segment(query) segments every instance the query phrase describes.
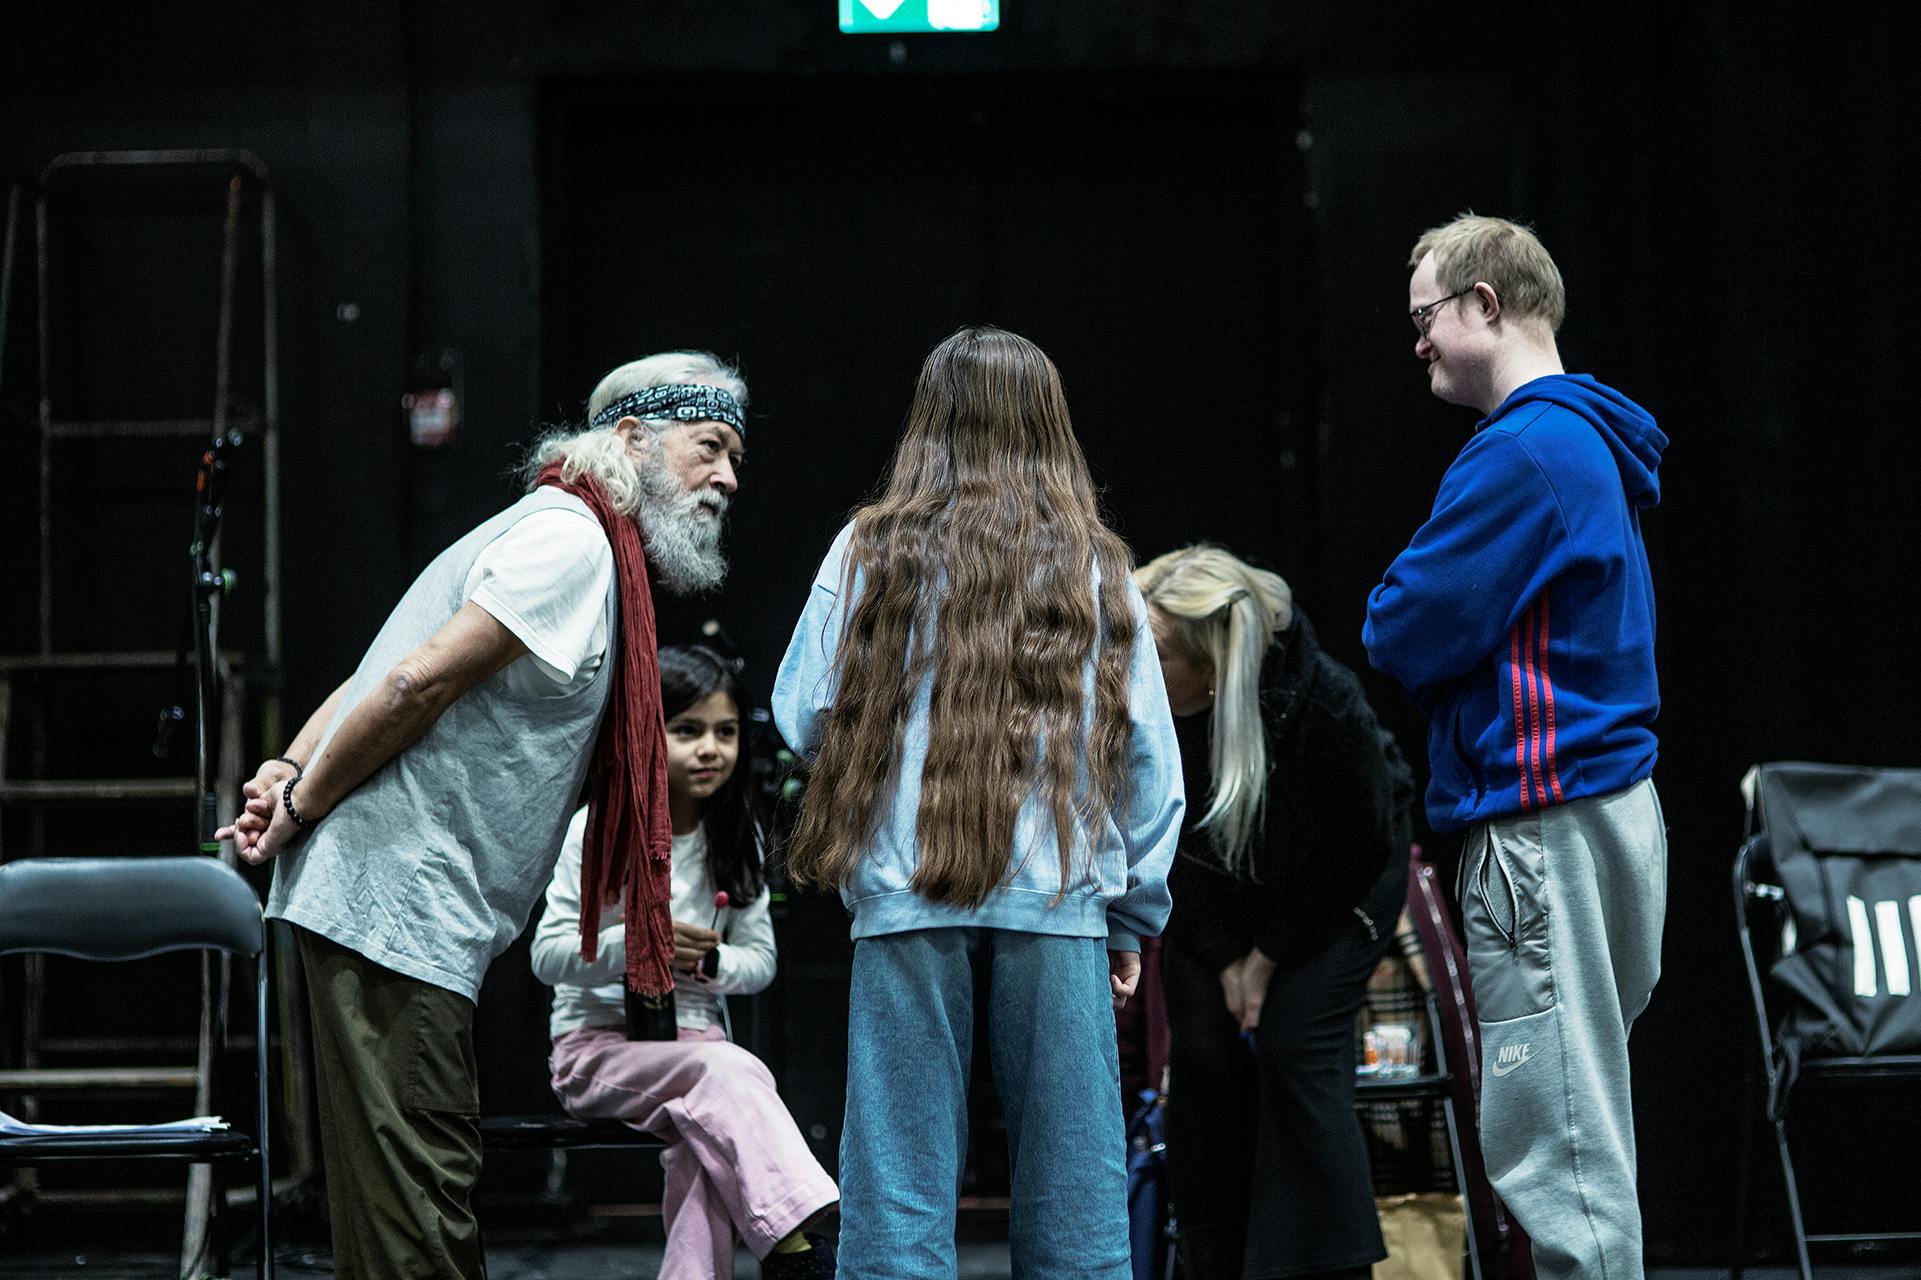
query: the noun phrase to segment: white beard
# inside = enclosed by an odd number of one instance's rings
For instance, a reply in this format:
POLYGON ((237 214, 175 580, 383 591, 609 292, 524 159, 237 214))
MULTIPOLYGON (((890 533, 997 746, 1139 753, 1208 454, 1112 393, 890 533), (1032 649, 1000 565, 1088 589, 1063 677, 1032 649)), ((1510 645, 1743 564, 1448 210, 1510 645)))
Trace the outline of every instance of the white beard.
POLYGON ((666 465, 643 462, 638 467, 642 481, 639 508, 635 516, 649 558, 662 585, 673 594, 683 596, 714 590, 724 581, 728 566, 721 542, 728 497, 718 490, 690 492, 683 488, 678 476, 666 465))

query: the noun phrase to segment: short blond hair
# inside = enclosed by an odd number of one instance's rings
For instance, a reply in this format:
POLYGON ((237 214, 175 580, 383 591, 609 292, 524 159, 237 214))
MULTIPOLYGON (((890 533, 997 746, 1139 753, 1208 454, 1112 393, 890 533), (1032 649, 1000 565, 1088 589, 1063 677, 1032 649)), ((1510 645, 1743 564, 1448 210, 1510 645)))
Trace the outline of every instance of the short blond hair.
POLYGON ((1503 309, 1518 318, 1543 320, 1551 332, 1558 332, 1565 315, 1565 290, 1561 274, 1549 254, 1529 227, 1508 220, 1466 212, 1421 234, 1407 264, 1413 270, 1429 254, 1434 255, 1438 282, 1444 295, 1464 292, 1483 282, 1493 287, 1503 309))

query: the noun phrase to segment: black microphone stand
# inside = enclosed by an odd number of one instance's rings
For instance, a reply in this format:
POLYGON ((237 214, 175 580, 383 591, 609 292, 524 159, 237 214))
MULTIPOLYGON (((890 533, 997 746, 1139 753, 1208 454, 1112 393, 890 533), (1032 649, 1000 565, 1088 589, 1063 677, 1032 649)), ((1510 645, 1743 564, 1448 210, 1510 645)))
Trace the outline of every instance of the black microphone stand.
POLYGON ((233 574, 214 565, 214 546, 220 531, 229 455, 242 444, 243 437, 236 428, 216 434, 202 456, 195 484, 194 538, 189 549, 192 562, 192 601, 196 650, 197 792, 200 799, 199 841, 202 853, 217 854, 220 846, 214 835, 219 825, 218 800, 214 778, 215 745, 212 718, 220 700, 217 641, 218 625, 214 601, 232 588, 233 574))

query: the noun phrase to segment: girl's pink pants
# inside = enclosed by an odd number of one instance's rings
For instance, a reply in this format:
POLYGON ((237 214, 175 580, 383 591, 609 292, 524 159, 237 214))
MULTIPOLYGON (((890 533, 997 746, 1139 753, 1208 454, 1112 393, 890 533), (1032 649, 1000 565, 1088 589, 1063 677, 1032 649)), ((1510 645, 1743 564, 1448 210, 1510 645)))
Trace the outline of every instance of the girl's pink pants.
POLYGON ((568 1113, 581 1118, 613 1118, 664 1138, 666 1248, 660 1280, 704 1280, 732 1276, 736 1235, 760 1259, 780 1240, 839 1198, 836 1186, 808 1149, 766 1066, 751 1053, 727 1041, 718 1028, 683 1032, 679 1041, 629 1041, 619 1028, 591 1027, 566 1033, 554 1041, 551 1063, 553 1089, 568 1113))

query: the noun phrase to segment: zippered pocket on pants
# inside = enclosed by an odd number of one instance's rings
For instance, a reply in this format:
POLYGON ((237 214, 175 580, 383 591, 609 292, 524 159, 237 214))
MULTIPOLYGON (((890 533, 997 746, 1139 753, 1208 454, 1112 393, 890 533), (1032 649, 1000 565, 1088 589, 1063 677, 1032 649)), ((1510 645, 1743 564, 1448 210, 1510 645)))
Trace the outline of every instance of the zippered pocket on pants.
POLYGON ((1462 909, 1464 935, 1479 1020, 1492 1023, 1532 1015, 1554 1007, 1555 999, 1548 944, 1550 907, 1545 852, 1538 838, 1539 823, 1524 819, 1511 823, 1491 823, 1480 829, 1480 849, 1470 846, 1462 909))

